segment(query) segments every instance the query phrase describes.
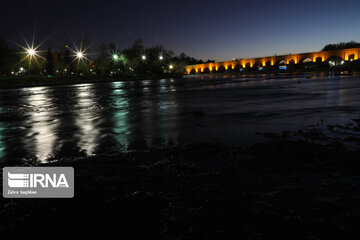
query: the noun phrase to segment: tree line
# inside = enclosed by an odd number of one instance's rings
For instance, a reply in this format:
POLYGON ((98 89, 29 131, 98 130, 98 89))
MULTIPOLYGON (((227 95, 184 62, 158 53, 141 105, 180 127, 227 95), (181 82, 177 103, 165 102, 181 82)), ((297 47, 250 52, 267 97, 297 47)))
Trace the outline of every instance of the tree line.
POLYGON ((73 45, 66 44, 58 50, 54 51, 50 48, 45 51, 40 52, 31 59, 23 49, 18 49, 10 48, 4 39, 0 37, 0 72, 1 76, 21 75, 31 74, 34 75, 38 74, 51 76, 56 75, 98 75, 102 76, 123 75, 163 75, 175 73, 183 73, 186 65, 204 63, 204 61, 188 56, 184 52, 176 56, 173 51, 166 49, 162 45, 158 45, 150 47, 145 47, 141 39, 136 40, 130 47, 120 50, 117 48, 115 43, 103 43, 95 50, 96 54, 89 54, 93 51, 90 40, 82 40, 73 45))
POLYGON ((351 41, 349 42, 342 42, 334 44, 329 44, 325 46, 322 50, 323 51, 336 50, 345 49, 356 48, 360 48, 360 42, 351 41))

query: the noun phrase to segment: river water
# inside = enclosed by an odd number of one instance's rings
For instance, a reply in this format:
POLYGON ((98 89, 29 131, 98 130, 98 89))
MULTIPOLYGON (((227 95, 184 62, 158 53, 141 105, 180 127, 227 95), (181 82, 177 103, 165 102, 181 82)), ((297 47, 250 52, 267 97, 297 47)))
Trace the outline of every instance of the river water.
POLYGON ((330 123, 342 123, 360 114, 360 77, 356 75, 344 77, 329 77, 326 73, 317 75, 277 76, 268 75, 235 77, 208 77, 196 78, 125 81, 57 86, 32 87, 0 90, 0 156, 2 160, 20 159, 24 161, 49 161, 64 157, 72 157, 151 147, 157 147, 194 142, 218 142, 228 145, 249 144, 265 140, 257 132, 277 132, 296 129, 321 122, 330 123))

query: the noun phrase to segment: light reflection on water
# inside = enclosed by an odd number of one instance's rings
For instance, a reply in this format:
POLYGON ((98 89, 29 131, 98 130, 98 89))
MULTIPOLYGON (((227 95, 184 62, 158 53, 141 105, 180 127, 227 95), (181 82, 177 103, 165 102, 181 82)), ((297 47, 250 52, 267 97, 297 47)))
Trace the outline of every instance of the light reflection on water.
POLYGON ((55 107, 52 103, 47 93, 48 89, 47 87, 39 87, 31 89, 31 94, 27 96, 25 102, 29 104, 29 107, 32 111, 28 113, 28 120, 24 123, 28 126, 30 126, 24 142, 23 143, 24 145, 33 150, 32 153, 35 156, 41 161, 45 159, 53 153, 56 147, 55 144, 57 138, 56 129, 58 125, 57 121, 58 120, 51 115, 56 111, 55 107))
POLYGON ((124 88, 124 82, 115 82, 111 84, 113 88, 111 98, 111 100, 113 103, 113 113, 112 120, 114 123, 113 134, 118 146, 128 146, 130 142, 132 125, 129 121, 129 103, 124 88))
POLYGON ((75 135, 78 140, 78 148, 82 151, 86 153, 87 155, 91 155, 95 153, 98 142, 98 138, 101 130, 96 127, 97 120, 101 117, 97 113, 96 105, 97 107, 96 98, 91 84, 83 84, 78 87, 77 96, 77 111, 75 111, 75 123, 79 130, 75 135))
POLYGON ((295 78, 278 78, 262 76, 258 77, 250 76, 248 78, 204 79, 170 79, 150 80, 96 84, 82 84, 63 86, 0 90, 0 158, 5 158, 11 153, 11 159, 28 159, 28 156, 34 156, 40 161, 45 161, 53 156, 57 159, 66 153, 69 157, 84 153, 88 155, 104 153, 114 146, 119 150, 123 150, 130 146, 136 148, 139 141, 150 147, 157 147, 199 141, 217 141, 229 145, 252 143, 263 140, 254 132, 264 132, 296 129, 311 124, 317 124, 322 119, 331 123, 345 121, 359 113, 360 82, 358 78, 325 78, 321 79, 295 78))
MULTIPOLYGON (((2 158, 4 156, 5 152, 5 145, 3 141, 4 124, 0 121, 0 158, 2 158)), ((2 112, 2 108, 0 106, 0 112, 2 112)))

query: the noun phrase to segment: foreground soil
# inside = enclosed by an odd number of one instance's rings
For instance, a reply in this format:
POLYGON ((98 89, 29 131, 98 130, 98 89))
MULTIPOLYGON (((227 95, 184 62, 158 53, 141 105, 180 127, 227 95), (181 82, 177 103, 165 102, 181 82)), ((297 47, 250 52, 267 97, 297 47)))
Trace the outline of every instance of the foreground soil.
POLYGON ((340 142, 335 142, 324 145, 302 140, 275 139, 268 142, 245 148, 237 147, 225 147, 218 144, 194 144, 163 149, 130 152, 126 153, 74 159, 63 159, 59 162, 48 164, 54 166, 73 166, 75 170, 75 197, 71 199, 0 199, 0 239, 80 239, 106 239, 111 236, 117 239, 301 239, 359 239, 360 207, 360 151, 356 147, 350 150, 340 142))

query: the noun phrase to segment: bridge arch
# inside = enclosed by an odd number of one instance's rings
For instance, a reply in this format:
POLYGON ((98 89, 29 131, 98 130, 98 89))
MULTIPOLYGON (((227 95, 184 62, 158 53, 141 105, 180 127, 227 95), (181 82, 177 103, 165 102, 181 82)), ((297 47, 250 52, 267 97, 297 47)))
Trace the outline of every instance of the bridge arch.
POLYGON ((265 66, 271 66, 272 65, 271 62, 272 64, 271 60, 269 60, 265 62, 265 66))
POLYGON ((231 64, 228 65, 228 70, 231 71, 235 68, 235 65, 231 63, 231 64))
POLYGON ((344 59, 339 56, 331 56, 333 57, 329 57, 327 60, 327 62, 328 62, 330 66, 338 66, 343 64, 344 63, 344 59))
POLYGON ((235 65, 234 70, 234 71, 239 72, 242 67, 240 64, 241 63, 239 63, 235 65))
POLYGON ((317 58, 316 56, 314 60, 316 60, 314 62, 318 63, 323 62, 323 57, 319 56, 317 58))
POLYGON ((285 59, 281 59, 279 60, 274 64, 279 65, 286 65, 286 63, 285 59))
POLYGON ((350 49, 352 50, 345 50, 344 55, 344 60, 348 61, 352 61, 360 59, 359 58, 359 51, 357 50, 350 49))
POLYGON ((314 61, 309 57, 307 57, 303 59, 299 62, 304 63, 311 63, 314 61))
POLYGON ((222 65, 223 66, 219 66, 217 72, 222 73, 226 71, 225 67, 222 65))
POLYGON ((292 59, 288 61, 288 64, 292 65, 296 64, 296 63, 295 59, 292 59))
POLYGON ((254 68, 259 67, 259 63, 255 62, 252 67, 254 68))
POLYGON ((326 59, 326 54, 322 52, 318 52, 320 53, 314 53, 312 56, 313 62, 316 63, 324 62, 326 59))
POLYGON ((348 61, 354 61, 355 59, 355 54, 349 54, 347 57, 348 61))

